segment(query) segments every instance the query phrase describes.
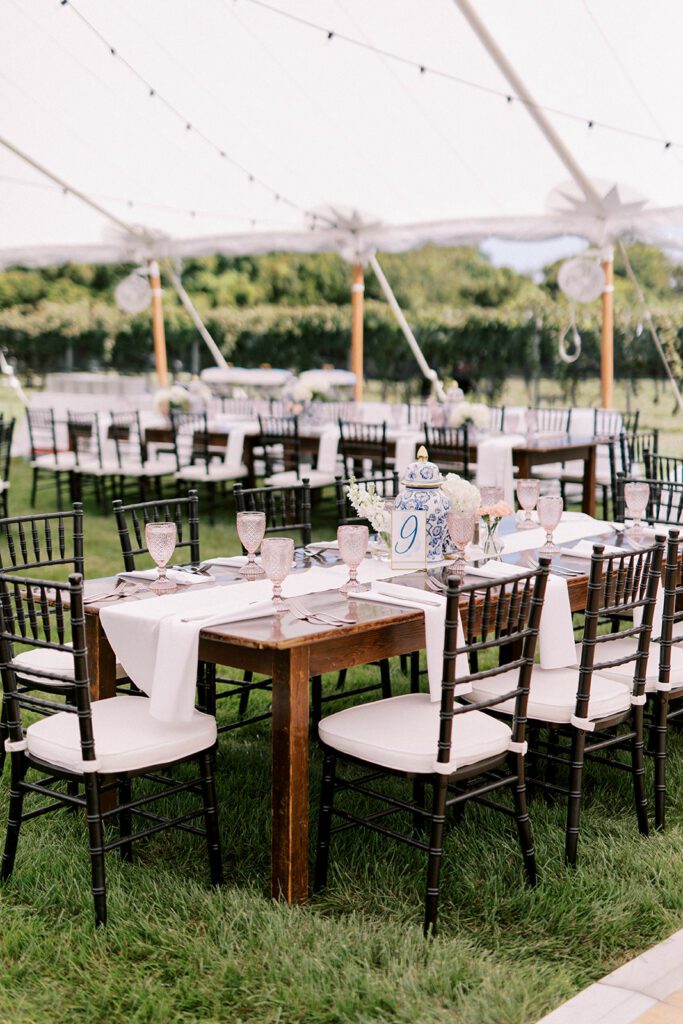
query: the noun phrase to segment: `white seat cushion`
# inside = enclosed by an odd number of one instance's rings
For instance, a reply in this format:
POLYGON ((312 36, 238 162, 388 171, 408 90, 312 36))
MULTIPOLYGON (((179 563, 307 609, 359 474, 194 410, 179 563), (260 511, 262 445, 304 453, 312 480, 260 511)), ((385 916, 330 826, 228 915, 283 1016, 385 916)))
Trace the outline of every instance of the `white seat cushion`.
MULTIPOLYGON (((612 660, 634 654, 637 648, 637 642, 635 638, 625 637, 603 646, 601 658, 612 660)), ((646 673, 646 692, 650 693, 655 691, 659 673, 660 645, 653 641, 650 648, 646 673)), ((631 661, 618 666, 599 670, 601 675, 619 682, 631 689, 633 684, 633 679, 635 668, 635 662, 631 661)), ((683 687, 683 650, 673 645, 671 651, 670 681, 673 688, 683 687)))
MULTIPOLYGON (((527 715, 528 719, 559 724, 568 724, 575 712, 579 672, 577 667, 546 670, 535 664, 533 669, 527 715)), ((592 677, 588 714, 589 719, 597 720, 625 711, 630 707, 630 692, 623 684, 596 673, 592 677)), ((476 702, 499 696, 516 688, 518 677, 517 671, 513 670, 474 684, 472 692, 467 699, 476 702)), ((514 699, 495 706, 496 711, 512 715, 514 711, 514 699)))
POLYGON ((75 468, 75 453, 67 451, 51 454, 38 455, 31 463, 31 468, 41 468, 54 471, 59 470, 67 470, 75 468))
MULTIPOLYGON (((431 701, 428 694, 408 694, 352 707, 325 718, 319 724, 319 734, 323 743, 338 751, 382 767, 403 771, 431 774, 437 757, 440 703, 431 701)), ((511 731, 507 725, 482 712, 474 711, 454 717, 451 770, 502 754, 510 747, 511 731)))
MULTIPOLYGON (((168 723, 152 718, 149 713, 151 701, 138 697, 122 695, 92 703, 92 720, 98 771, 105 774, 144 769, 173 762, 212 747, 216 740, 216 723, 213 717, 194 710, 190 722, 168 723)), ((77 714, 62 712, 36 722, 28 727, 26 735, 29 753, 40 760, 68 770, 81 771, 82 763, 77 714)))
POLYGON ((298 478, 295 471, 287 471, 274 474, 266 479, 265 483, 270 486, 295 486, 301 483, 301 479, 308 478, 311 487, 324 487, 335 483, 335 474, 315 469, 306 471, 302 471, 302 478, 298 478))
POLYGON ((550 479, 559 479, 563 472, 563 468, 561 463, 557 462, 558 463, 540 464, 542 465, 533 466, 533 475, 536 477, 540 477, 550 479))
POLYGON ((246 466, 242 465, 231 467, 221 461, 209 462, 208 469, 204 463, 185 466, 174 475, 176 479, 186 480, 198 482, 208 482, 238 479, 247 475, 248 471, 246 466))
MULTIPOLYGON (((67 651, 60 651, 47 648, 36 648, 19 653, 15 658, 15 662, 20 668, 21 679, 47 686, 51 686, 51 680, 43 679, 31 674, 30 669, 36 669, 73 678, 73 655, 67 651)), ((121 664, 116 662, 116 679, 125 678, 126 674, 121 664)), ((54 685, 60 685, 55 680, 54 685)))

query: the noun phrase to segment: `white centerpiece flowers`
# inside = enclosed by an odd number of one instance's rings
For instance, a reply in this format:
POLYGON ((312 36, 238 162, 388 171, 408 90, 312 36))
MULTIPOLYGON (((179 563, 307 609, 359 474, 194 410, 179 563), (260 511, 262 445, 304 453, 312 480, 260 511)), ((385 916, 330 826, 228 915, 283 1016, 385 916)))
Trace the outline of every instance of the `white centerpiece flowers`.
POLYGON ((156 391, 153 397, 153 405, 156 411, 165 414, 171 409, 175 409, 181 411, 189 411, 191 403, 191 396, 188 390, 181 385, 175 384, 170 387, 160 389, 156 391))
POLYGON ((393 504, 393 499, 388 500, 378 493, 376 486, 372 481, 365 486, 361 486, 351 475, 346 492, 350 502, 359 517, 367 520, 380 537, 388 551, 391 541, 391 514, 386 505, 393 504))
POLYGON ((442 483, 441 488, 449 501, 451 510, 461 513, 478 515, 481 504, 481 494, 477 487, 455 473, 448 473, 442 483))
POLYGON ((466 424, 473 426, 480 430, 488 430, 490 423, 490 411, 489 407, 482 403, 473 403, 466 401, 460 401, 451 408, 449 415, 449 425, 456 428, 461 427, 466 424))

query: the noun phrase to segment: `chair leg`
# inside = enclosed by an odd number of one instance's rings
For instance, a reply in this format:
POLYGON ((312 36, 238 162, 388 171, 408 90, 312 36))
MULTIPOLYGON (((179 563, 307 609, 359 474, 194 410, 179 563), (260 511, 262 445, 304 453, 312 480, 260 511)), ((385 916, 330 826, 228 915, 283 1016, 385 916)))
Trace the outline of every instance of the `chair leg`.
POLYGON ((380 660, 380 668, 381 686, 382 698, 386 699, 392 696, 390 665, 387 658, 380 660))
POLYGON ((403 674, 407 676, 408 674, 408 656, 404 654, 399 656, 399 661, 400 669, 403 674))
POLYGON ((336 770, 336 755, 332 751, 325 749, 324 756, 319 818, 317 849, 314 882, 314 892, 319 892, 326 886, 327 882, 329 863, 329 856, 336 770))
POLYGON ((322 676, 314 676, 311 680, 311 725, 314 732, 322 717, 322 676))
POLYGON ((632 769, 637 821, 640 834, 649 835, 649 828, 645 779, 644 748, 644 705, 633 706, 634 730, 635 734, 632 743, 632 769))
POLYGON ((0 714, 0 776, 2 775, 6 758, 5 744, 5 740, 9 738, 9 732, 7 720, 8 711, 6 702, 3 699, 0 714))
MULTIPOLYGON (((132 832, 132 816, 130 808, 124 808, 118 813, 119 836, 122 840, 125 837, 130 837, 132 832)), ((122 807, 130 802, 131 798, 131 783, 128 775, 122 775, 118 781, 118 789, 119 805, 122 807)), ((132 862, 133 858, 133 851, 132 838, 129 841, 119 847, 121 859, 127 862, 132 862)))
POLYGON ((199 763, 201 775, 204 807, 204 815, 211 883, 214 887, 223 884, 223 874, 218 819, 217 803, 214 773, 214 761, 215 747, 202 753, 199 758, 199 763))
POLYGON ((104 839, 100 800, 99 783, 96 773, 85 773, 85 784, 86 806, 92 880, 92 891, 94 903, 96 926, 106 925, 107 912, 106 905, 106 888, 103 843, 104 839))
POLYGON ((34 467, 32 473, 32 482, 31 489, 30 502, 31 508, 35 508, 36 499, 38 482, 39 469, 36 467, 34 467))
POLYGON ((439 895, 439 886, 447 794, 447 787, 448 777, 439 775, 433 784, 434 788, 430 835, 425 904, 424 934, 433 936, 437 935, 437 915, 439 895))
POLYGON ((570 774, 565 846, 565 862, 572 867, 576 865, 581 809, 585 746, 586 738, 583 730, 574 728, 573 732, 570 768, 570 774))
POLYGON ((11 754, 11 776, 8 820, 5 844, 0 875, 3 881, 11 876, 15 861, 22 816, 24 793, 21 786, 26 770, 27 762, 22 752, 11 754))
POLYGON ((666 785, 666 757, 667 735, 668 694, 660 691, 656 694, 654 713, 654 721, 650 729, 650 739, 654 741, 654 784, 655 826, 656 830, 663 831, 665 827, 666 785))
POLYGON ((420 691, 419 668, 419 664, 420 654, 418 650, 410 653, 410 693, 417 693, 420 691))
POLYGON ((515 815, 521 849, 528 881, 531 886, 536 885, 536 864, 532 830, 528 812, 525 773, 525 760, 523 756, 516 754, 516 767, 517 781, 514 787, 514 793, 515 815))
MULTIPOLYGON (((245 689, 240 693, 238 714, 240 718, 245 717, 247 713, 250 694, 249 689, 245 689)), ((245 670, 243 679, 244 683, 250 683, 253 679, 253 672, 249 670, 245 670)))

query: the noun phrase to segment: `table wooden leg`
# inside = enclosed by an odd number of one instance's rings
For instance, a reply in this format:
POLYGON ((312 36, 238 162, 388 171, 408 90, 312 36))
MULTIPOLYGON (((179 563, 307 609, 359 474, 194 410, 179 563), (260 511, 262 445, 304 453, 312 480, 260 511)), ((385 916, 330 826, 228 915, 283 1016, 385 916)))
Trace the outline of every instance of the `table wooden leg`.
POLYGON ((304 903, 308 897, 308 832, 309 798, 308 735, 309 725, 309 651, 305 648, 294 648, 287 651, 277 651, 273 661, 272 719, 272 780, 271 895, 276 898, 283 897, 290 903, 304 903))
POLYGON ((591 445, 584 461, 583 497, 582 495, 582 512, 594 517, 595 511, 596 471, 596 445, 591 445))
POLYGON ((90 682, 91 699, 95 701, 115 696, 116 692, 116 661, 113 651, 101 626, 99 616, 92 614, 85 614, 86 641, 90 682))

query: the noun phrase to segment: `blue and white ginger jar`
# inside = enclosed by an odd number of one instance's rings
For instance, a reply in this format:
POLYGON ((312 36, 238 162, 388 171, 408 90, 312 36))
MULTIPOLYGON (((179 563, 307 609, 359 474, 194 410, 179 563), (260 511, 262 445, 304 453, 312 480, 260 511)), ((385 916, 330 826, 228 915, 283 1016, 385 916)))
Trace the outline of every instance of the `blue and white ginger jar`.
POLYGON ((431 562, 443 560, 445 546, 448 540, 447 515, 450 508, 449 500, 441 490, 442 479, 438 466, 428 460, 428 453, 422 445, 417 454, 418 460, 408 465, 403 482, 404 486, 396 498, 395 507, 402 510, 425 510, 427 514, 427 560, 431 562))

